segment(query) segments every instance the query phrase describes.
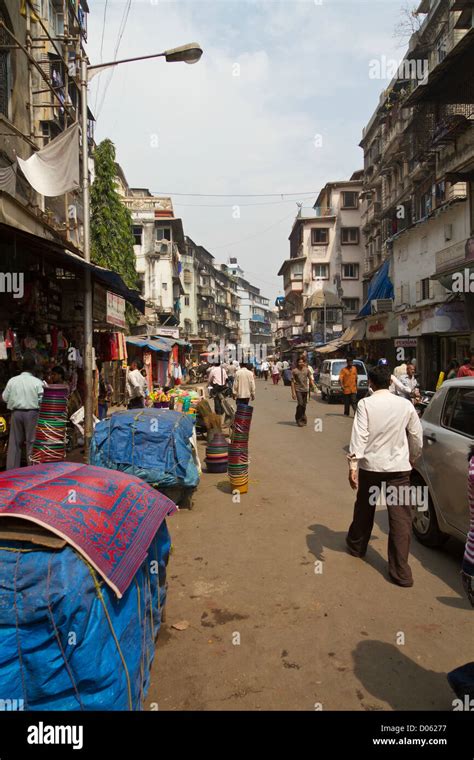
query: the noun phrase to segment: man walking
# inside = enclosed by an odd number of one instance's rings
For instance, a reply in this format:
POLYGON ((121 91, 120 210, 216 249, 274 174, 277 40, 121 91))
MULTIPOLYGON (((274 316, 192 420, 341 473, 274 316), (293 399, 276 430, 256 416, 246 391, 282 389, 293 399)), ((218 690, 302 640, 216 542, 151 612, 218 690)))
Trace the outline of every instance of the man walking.
POLYGON ((308 398, 308 393, 315 388, 311 373, 303 357, 299 357, 296 368, 292 372, 291 386, 292 392, 292 398, 297 401, 297 405, 295 417, 296 423, 300 428, 307 424, 306 409, 308 398))
POLYGON ((261 374, 263 377, 266 382, 268 379, 269 371, 270 367, 269 362, 265 359, 261 364, 261 374))
MULTIPOLYGON (((369 383, 374 393, 361 400, 357 406, 348 455, 350 485, 357 493, 352 522, 346 540, 349 553, 358 557, 365 557, 373 526, 376 505, 382 494, 386 495, 389 524, 388 554, 389 574, 392 581, 398 585, 408 587, 413 585, 412 573, 408 561, 412 529, 410 478, 412 464, 421 454, 423 442, 421 423, 413 406, 408 400, 390 393, 391 372, 387 366, 380 366, 369 370, 369 383)), ((421 508, 425 504, 417 504, 415 508, 421 508)))
POLYGON ((126 379, 126 386, 128 401, 128 409, 144 408, 145 404, 146 386, 146 380, 141 373, 143 366, 142 362, 138 360, 132 360, 129 366, 126 379))
POLYGON ((233 389, 233 394, 236 399, 236 404, 249 404, 249 401, 255 399, 255 378, 250 364, 244 365, 239 369, 238 369, 235 375, 233 389))
POLYGON ((26 354, 23 360, 21 374, 12 378, 8 381, 2 396, 8 408, 12 412, 6 465, 7 470, 21 467, 21 458, 22 444, 26 444, 27 463, 30 464, 32 448, 34 441, 38 412, 44 389, 43 383, 34 376, 35 360, 31 354, 26 354))
POLYGON ((351 406, 355 414, 357 406, 357 368, 354 366, 352 357, 348 357, 346 361, 346 366, 341 369, 339 376, 339 381, 343 392, 344 400, 344 416, 350 416, 350 408, 351 406))

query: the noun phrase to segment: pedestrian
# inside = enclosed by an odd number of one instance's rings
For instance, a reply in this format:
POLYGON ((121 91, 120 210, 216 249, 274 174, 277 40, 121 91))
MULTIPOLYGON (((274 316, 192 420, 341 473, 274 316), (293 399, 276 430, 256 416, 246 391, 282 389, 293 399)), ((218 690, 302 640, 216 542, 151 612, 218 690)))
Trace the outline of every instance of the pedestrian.
POLYGON ((314 389, 311 373, 303 358, 300 356, 297 362, 297 367, 292 370, 292 378, 291 382, 292 398, 297 401, 297 405, 295 417, 296 423, 300 428, 307 424, 306 409, 308 398, 308 393, 314 389))
POLYGON ((410 399, 418 398, 420 396, 419 385, 415 375, 415 368, 413 364, 407 361, 405 374, 401 375, 397 378, 403 388, 397 385, 395 389, 396 395, 400 395, 410 399))
POLYGON ((254 374, 252 370, 252 365, 247 363, 242 365, 237 371, 235 375, 233 389, 233 394, 237 404, 249 404, 249 401, 255 399, 256 386, 254 374))
POLYGON ((383 493, 391 495, 386 499, 389 523, 388 560, 389 576, 396 585, 407 587, 413 586, 413 577, 408 561, 412 529, 412 499, 405 498, 408 492, 411 496, 410 477, 413 462, 420 456, 423 444, 423 436, 421 423, 414 407, 408 400, 390 393, 391 372, 388 366, 380 366, 369 370, 369 383, 374 393, 362 399, 358 404, 353 425, 348 457, 350 485, 357 493, 352 522, 346 540, 349 553, 358 557, 365 557, 373 527, 376 504, 383 493))
POLYGON ((31 464, 31 456, 34 440, 39 408, 44 390, 43 384, 34 374, 36 366, 35 357, 31 354, 25 354, 22 363, 22 372, 8 381, 2 395, 3 400, 11 412, 9 438, 6 465, 7 470, 21 467, 21 461, 22 445, 26 443, 26 452, 27 464, 31 464))
POLYGON ((282 365, 282 374, 284 385, 288 387, 291 386, 292 373, 289 362, 287 360, 283 360, 282 365))
POLYGON ((474 377, 474 347, 470 348, 469 357, 459 369, 457 375, 458 378, 467 377, 474 377))
POLYGON ((280 377, 280 371, 278 365, 276 361, 272 362, 271 369, 272 381, 274 385, 278 385, 280 377))
POLYGON ((231 361, 225 365, 225 369, 227 373, 227 383, 231 392, 232 390, 234 381, 236 373, 240 367, 239 363, 235 360, 231 361))
POLYGON ((221 364, 220 361, 218 361, 210 367, 208 374, 208 384, 211 394, 214 398, 214 402, 215 414, 221 415, 224 414, 224 409, 222 404, 221 395, 227 388, 227 373, 225 369, 221 364))
POLYGON ((97 360, 96 363, 98 374, 98 417, 100 421, 107 417, 108 407, 113 391, 112 386, 107 381, 104 374, 103 365, 101 360, 97 360))
POLYGON ((459 361, 457 359, 453 359, 448 365, 445 375, 445 380, 450 380, 456 378, 460 367, 459 361))
POLYGON ((143 366, 141 360, 134 359, 130 363, 127 373, 126 382, 126 387, 128 403, 128 409, 144 408, 145 404, 145 392, 146 380, 141 373, 143 366))
POLYGON ((348 357, 346 361, 346 366, 341 369, 339 376, 339 382, 343 391, 344 403, 344 416, 350 416, 350 408, 351 406, 355 414, 357 406, 357 379, 358 375, 356 366, 354 366, 352 357, 348 357))
POLYGON ((269 372, 270 366, 268 361, 264 360, 261 364, 261 374, 263 377, 266 382, 268 379, 269 372))

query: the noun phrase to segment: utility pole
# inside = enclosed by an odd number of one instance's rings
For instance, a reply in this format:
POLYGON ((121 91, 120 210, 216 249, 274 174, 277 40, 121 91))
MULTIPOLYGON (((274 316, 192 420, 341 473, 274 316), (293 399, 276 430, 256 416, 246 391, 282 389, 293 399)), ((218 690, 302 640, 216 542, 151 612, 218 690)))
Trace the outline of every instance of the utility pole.
MULTIPOLYGON (((93 368, 92 364, 93 354, 92 286, 90 267, 87 267, 84 274, 84 312, 83 316, 84 322, 84 435, 85 461, 89 462, 89 452, 93 431, 93 368)), ((83 194, 83 251, 85 261, 89 264, 91 259, 90 250, 90 194, 89 171, 88 120, 88 70, 87 59, 83 51, 81 57, 81 96, 82 140, 82 172, 83 194)))

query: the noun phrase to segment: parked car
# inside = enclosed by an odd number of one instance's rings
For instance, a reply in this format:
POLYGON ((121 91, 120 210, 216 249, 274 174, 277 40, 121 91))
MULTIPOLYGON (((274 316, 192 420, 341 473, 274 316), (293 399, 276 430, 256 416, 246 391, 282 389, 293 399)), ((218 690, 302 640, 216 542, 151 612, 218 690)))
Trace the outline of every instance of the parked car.
MULTIPOLYGON (((339 375, 342 368, 346 366, 346 360, 342 359, 324 360, 321 368, 319 381, 320 383, 322 400, 326 399, 330 402, 335 398, 342 397, 342 389, 339 380, 339 375)), ((368 373, 365 364, 359 360, 354 360, 354 365, 357 369, 358 376, 357 383, 357 393, 359 398, 365 396, 368 390, 368 373)))
POLYGON ((415 463, 412 477, 414 485, 427 487, 429 496, 427 510, 414 509, 413 524, 413 533, 422 544, 433 547, 441 546, 451 535, 465 542, 469 526, 469 513, 467 487, 468 452, 474 441, 474 378, 461 378, 445 382, 430 401, 421 420, 423 429, 423 452, 419 460, 415 463))

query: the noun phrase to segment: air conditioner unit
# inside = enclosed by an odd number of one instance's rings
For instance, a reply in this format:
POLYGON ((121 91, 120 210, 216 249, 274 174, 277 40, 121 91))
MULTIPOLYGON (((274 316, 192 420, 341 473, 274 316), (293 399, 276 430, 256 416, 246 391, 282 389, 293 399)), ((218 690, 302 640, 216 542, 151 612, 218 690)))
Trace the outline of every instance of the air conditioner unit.
POLYGON ((376 299, 371 301, 371 314, 377 314, 387 312, 393 312, 393 299, 386 298, 384 299, 376 299))
POLYGON ((154 248, 155 253, 158 253, 166 255, 166 254, 170 253, 171 247, 171 242, 166 240, 158 240, 160 241, 155 241, 154 248))

